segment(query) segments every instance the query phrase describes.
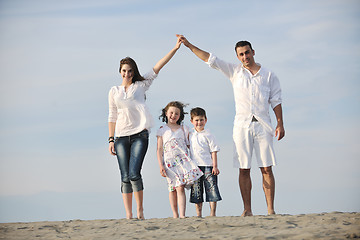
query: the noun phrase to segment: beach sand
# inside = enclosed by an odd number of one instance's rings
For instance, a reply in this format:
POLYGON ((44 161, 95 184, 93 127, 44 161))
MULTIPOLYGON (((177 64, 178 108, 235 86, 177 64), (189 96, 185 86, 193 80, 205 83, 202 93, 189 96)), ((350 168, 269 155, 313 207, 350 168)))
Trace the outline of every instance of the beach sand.
POLYGON ((114 219, 112 220, 77 220, 50 222, 4 223, 0 224, 0 239, 12 240, 37 239, 44 239, 48 240, 57 239, 93 240, 98 239, 106 240, 119 239, 192 239, 347 239, 360 238, 360 213, 353 213, 333 212, 331 213, 292 215, 281 215, 263 216, 243 217, 237 216, 215 217, 207 217, 203 218, 191 217, 184 219, 175 219, 171 218, 139 220, 114 219))

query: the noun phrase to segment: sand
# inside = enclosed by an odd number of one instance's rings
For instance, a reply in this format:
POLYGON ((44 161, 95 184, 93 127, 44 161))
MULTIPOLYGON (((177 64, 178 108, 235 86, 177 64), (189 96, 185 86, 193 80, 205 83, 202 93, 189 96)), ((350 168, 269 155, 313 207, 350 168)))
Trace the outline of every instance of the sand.
POLYGON ((127 239, 231 239, 345 239, 360 238, 360 213, 353 213, 333 212, 331 213, 292 215, 281 215, 263 216, 243 217, 237 216, 215 217, 207 217, 203 218, 191 217, 184 219, 175 219, 171 218, 139 220, 114 219, 110 220, 78 220, 49 222, 7 223, 0 224, 0 239, 12 240, 35 239, 44 239, 48 240, 55 239, 98 240, 127 239))

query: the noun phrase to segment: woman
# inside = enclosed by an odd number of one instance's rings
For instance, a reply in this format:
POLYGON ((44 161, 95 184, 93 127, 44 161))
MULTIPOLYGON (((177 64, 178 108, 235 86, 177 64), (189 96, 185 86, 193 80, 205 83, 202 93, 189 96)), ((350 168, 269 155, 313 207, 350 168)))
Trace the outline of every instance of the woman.
POLYGON ((122 77, 122 84, 111 88, 109 94, 109 115, 108 119, 109 131, 109 150, 112 155, 116 155, 118 160, 121 176, 121 190, 126 213, 126 219, 132 219, 132 199, 134 194, 137 205, 137 219, 144 219, 143 208, 143 183, 141 175, 142 164, 148 147, 148 138, 149 134, 148 129, 152 128, 153 122, 152 117, 145 103, 145 94, 163 66, 171 59, 180 47, 181 42, 178 37, 175 47, 153 67, 153 70, 143 76, 141 76, 134 60, 128 57, 121 60, 119 71, 122 77))

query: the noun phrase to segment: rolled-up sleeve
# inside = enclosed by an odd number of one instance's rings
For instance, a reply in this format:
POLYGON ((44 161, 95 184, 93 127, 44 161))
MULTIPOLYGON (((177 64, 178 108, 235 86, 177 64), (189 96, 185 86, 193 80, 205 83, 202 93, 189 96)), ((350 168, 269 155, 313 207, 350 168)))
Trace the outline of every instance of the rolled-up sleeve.
POLYGON ((108 122, 116 122, 117 120, 117 109, 116 105, 114 101, 114 88, 111 88, 109 92, 108 99, 109 105, 109 109, 108 122))
POLYGON ((218 58, 214 55, 211 52, 208 61, 206 62, 209 66, 210 67, 220 71, 231 80, 234 74, 235 70, 238 65, 226 62, 218 58))
POLYGON ((155 78, 159 75, 157 74, 153 71, 153 68, 152 70, 148 72, 143 76, 145 80, 144 80, 138 83, 142 83, 144 88, 145 88, 145 91, 147 91, 155 78))
POLYGON ((278 105, 282 103, 281 90, 279 79, 277 77, 274 73, 271 73, 270 80, 271 85, 270 94, 270 101, 269 99, 272 109, 273 109, 278 105))
POLYGON ((215 68, 214 64, 216 57, 216 56, 211 53, 210 54, 210 55, 207 62, 206 62, 209 66, 210 67, 215 68))

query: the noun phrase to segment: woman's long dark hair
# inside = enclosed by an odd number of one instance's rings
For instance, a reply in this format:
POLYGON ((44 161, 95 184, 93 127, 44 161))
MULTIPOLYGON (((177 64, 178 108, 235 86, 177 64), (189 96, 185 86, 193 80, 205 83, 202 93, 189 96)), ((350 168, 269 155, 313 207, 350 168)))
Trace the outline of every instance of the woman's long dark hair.
POLYGON ((187 114, 187 112, 184 112, 184 107, 188 106, 187 105, 177 101, 173 101, 169 103, 168 103, 166 107, 163 110, 162 108, 162 113, 159 117, 162 121, 168 123, 168 118, 167 120, 166 114, 167 110, 171 107, 175 107, 179 109, 180 111, 180 116, 177 122, 178 125, 181 125, 181 123, 184 119, 185 114, 187 114))
POLYGON ((135 83, 137 81, 143 81, 144 79, 140 74, 136 63, 132 58, 128 57, 124 58, 120 61, 120 63, 119 71, 121 74, 121 69, 124 64, 126 64, 130 65, 134 73, 134 75, 132 79, 132 83, 135 83))

